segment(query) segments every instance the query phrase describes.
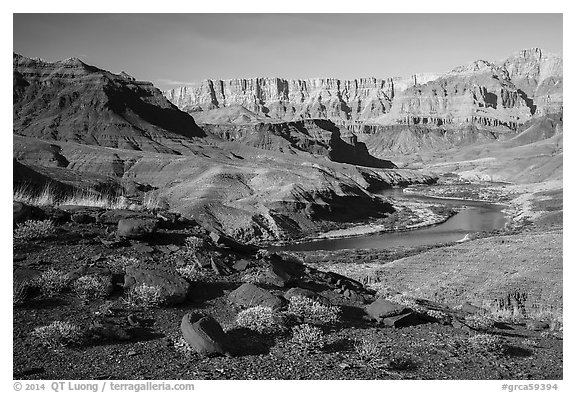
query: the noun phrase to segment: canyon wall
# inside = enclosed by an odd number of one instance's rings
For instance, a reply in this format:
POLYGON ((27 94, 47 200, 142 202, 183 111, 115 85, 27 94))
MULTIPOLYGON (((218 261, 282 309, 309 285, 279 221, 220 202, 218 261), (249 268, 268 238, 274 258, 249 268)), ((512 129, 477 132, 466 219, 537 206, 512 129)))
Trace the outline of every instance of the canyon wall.
POLYGON ((250 122, 253 116, 272 122, 279 121, 296 121, 306 119, 327 119, 348 127, 368 125, 423 125, 430 128, 453 128, 470 125, 502 132, 516 131, 519 125, 533 117, 562 111, 562 86, 563 76, 562 57, 535 48, 521 51, 498 63, 480 60, 456 68, 444 74, 420 74, 404 78, 396 77, 379 79, 369 78, 351 80, 325 79, 291 80, 276 78, 263 78, 220 80, 206 80, 195 85, 187 86, 163 92, 166 97, 181 109, 190 113, 201 123, 207 118, 215 117, 211 113, 239 105, 254 115, 232 119, 235 123, 250 122))

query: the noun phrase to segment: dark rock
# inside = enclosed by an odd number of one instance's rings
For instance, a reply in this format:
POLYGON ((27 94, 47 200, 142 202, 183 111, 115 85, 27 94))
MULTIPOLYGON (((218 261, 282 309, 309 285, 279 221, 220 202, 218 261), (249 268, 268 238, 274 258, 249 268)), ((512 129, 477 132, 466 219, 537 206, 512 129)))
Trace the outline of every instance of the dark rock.
POLYGON ((88 330, 88 337, 99 340, 112 341, 127 341, 132 339, 132 336, 127 329, 127 328, 113 321, 103 320, 98 320, 91 325, 88 330))
POLYGON ((423 320, 417 313, 411 312, 406 313, 394 316, 383 318, 380 322, 385 326, 392 327, 396 328, 405 327, 426 323, 427 321, 423 320))
POLYGON ((174 270, 169 268, 148 264, 143 264, 139 265, 127 265, 124 280, 124 286, 127 290, 133 286, 145 284, 152 286, 157 286, 161 288, 163 297, 166 303, 171 304, 175 304, 183 302, 186 298, 190 289, 190 284, 179 274, 174 270))
POLYGON ((299 296, 309 298, 319 302, 320 303, 327 306, 331 305, 331 301, 321 295, 320 295, 315 292, 311 290, 300 288, 291 288, 284 294, 284 298, 289 299, 295 296, 299 296))
POLYGON ((223 234, 212 231, 209 235, 212 240, 214 244, 232 249, 232 250, 244 253, 251 253, 256 252, 258 248, 254 246, 241 243, 223 234))
POLYGON ((21 223, 31 219, 34 217, 34 209, 32 206, 25 204, 21 202, 13 202, 13 224, 21 223))
POLYGON ((275 310, 277 310, 283 307, 285 303, 285 299, 279 297, 253 284, 245 283, 229 294, 229 300, 236 305, 247 308, 257 306, 268 306, 275 310))
POLYGON ((122 209, 115 209, 113 210, 107 210, 99 214, 97 218, 97 222, 102 224, 111 225, 117 225, 121 219, 126 219, 146 219, 144 218, 155 219, 151 215, 144 213, 130 210, 122 209))
POLYGON ((393 303, 383 298, 379 298, 365 308, 366 313, 373 319, 380 321, 385 318, 390 317, 396 316, 405 312, 407 310, 404 306, 393 303))
POLYGON ((252 262, 246 259, 241 259, 237 261, 236 261, 233 266, 233 269, 237 271, 243 271, 247 269, 250 265, 251 263, 252 262))
POLYGON ((210 316, 200 313, 187 313, 182 319, 181 325, 181 329, 184 340, 190 345, 190 347, 203 356, 225 355, 230 356, 229 348, 230 346, 229 339, 218 322, 210 316))
POLYGON ((279 268, 273 265, 273 266, 269 268, 263 272, 259 275, 259 282, 261 283, 279 287, 285 287, 291 280, 292 282, 292 277, 287 273, 279 268))
POLYGON ((526 322, 526 328, 533 331, 541 331, 549 328, 549 324, 545 322, 533 320, 530 320, 526 322))
POLYGON ((96 221, 96 217, 92 215, 86 213, 80 212, 81 213, 76 213, 71 215, 71 218, 72 222, 79 224, 86 224, 95 223, 96 221))
POLYGON ((64 211, 59 208, 49 207, 43 207, 42 209, 43 213, 43 217, 51 220, 57 224, 62 224, 70 221, 71 217, 71 213, 64 211))
POLYGON ((144 218, 134 218, 132 219, 121 219, 118 223, 117 231, 116 232, 116 236, 120 238, 127 238, 136 239, 145 237, 149 236, 155 232, 159 223, 156 219, 144 218))

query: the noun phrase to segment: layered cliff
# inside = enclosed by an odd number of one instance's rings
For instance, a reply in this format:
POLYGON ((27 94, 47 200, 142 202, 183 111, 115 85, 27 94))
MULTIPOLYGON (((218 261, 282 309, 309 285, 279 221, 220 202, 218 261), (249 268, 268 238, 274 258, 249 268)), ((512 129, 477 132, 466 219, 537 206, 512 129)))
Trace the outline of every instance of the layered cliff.
POLYGON ((388 112, 395 94, 411 85, 425 83, 437 76, 433 74, 422 74, 404 78, 391 78, 385 79, 367 78, 351 80, 341 80, 332 78, 299 80, 290 80, 278 78, 263 78, 220 80, 206 80, 195 85, 164 91, 165 96, 180 108, 194 115, 199 112, 238 105, 266 118, 287 121, 296 121, 306 119, 329 119, 336 122, 359 121, 367 121, 388 112))
POLYGON ((422 74, 404 78, 366 78, 353 80, 325 79, 291 80, 276 78, 265 78, 218 80, 207 80, 192 86, 187 86, 164 92, 165 96, 180 108, 190 113, 200 122, 210 124, 222 124, 216 119, 223 108, 241 106, 253 115, 232 118, 235 124, 263 121, 296 121, 306 119, 326 119, 349 127, 369 124, 390 125, 423 125, 429 128, 456 128, 469 125, 499 132, 515 131, 519 125, 535 116, 562 111, 562 58, 535 48, 519 52, 504 60, 497 62, 478 60, 443 74, 422 74))
POLYGON ((66 141, 127 149, 175 153, 181 148, 181 142, 192 138, 205 136, 192 117, 181 111, 164 97, 150 82, 140 82, 124 73, 117 75, 86 64, 76 58, 52 63, 37 59, 30 59, 14 53, 13 58, 13 130, 15 134, 51 140, 66 141))

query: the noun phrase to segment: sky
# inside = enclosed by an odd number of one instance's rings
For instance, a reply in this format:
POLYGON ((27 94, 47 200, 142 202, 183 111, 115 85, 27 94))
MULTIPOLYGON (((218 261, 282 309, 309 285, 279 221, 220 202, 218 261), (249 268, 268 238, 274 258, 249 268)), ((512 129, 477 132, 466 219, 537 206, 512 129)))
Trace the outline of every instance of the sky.
POLYGON ((536 47, 555 53, 562 53, 562 14, 13 14, 13 51, 28 57, 39 57, 51 62, 77 56, 87 63, 117 73, 124 71, 138 79, 150 81, 163 90, 202 80, 259 77, 279 77, 293 79, 328 77, 347 79, 370 77, 381 78, 427 72, 446 72, 457 66, 479 59, 492 61, 502 59, 521 49, 536 47))

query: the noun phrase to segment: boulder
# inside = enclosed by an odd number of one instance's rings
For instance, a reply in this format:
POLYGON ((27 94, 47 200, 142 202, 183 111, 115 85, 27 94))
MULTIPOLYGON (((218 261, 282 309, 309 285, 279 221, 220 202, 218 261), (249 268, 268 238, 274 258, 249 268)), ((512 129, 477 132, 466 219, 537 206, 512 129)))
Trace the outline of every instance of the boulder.
POLYGON ((229 294, 229 299, 232 303, 242 307, 247 308, 258 306, 265 306, 273 308, 271 309, 277 310, 283 307, 285 303, 285 299, 275 295, 251 283, 245 283, 229 294))
POLYGON ((399 315, 406 311, 405 307, 389 301, 383 298, 379 298, 365 308, 366 313, 373 319, 380 321, 385 318, 399 315))
POLYGON ((411 326, 420 324, 428 322, 428 321, 421 318, 419 314, 412 312, 408 312, 402 314, 384 318, 380 322, 385 326, 397 328, 411 326))
POLYGON ((13 224, 25 222, 33 217, 33 207, 29 205, 25 204, 21 202, 15 202, 14 200, 13 205, 13 224))
POLYGON ((246 259, 241 259, 237 261, 236 261, 233 266, 232 266, 234 270, 239 271, 243 271, 247 269, 250 265, 251 263, 252 262, 246 259))
POLYGON ((136 239, 145 237, 149 236, 155 232, 158 226, 158 220, 154 219, 146 218, 134 218, 130 219, 122 219, 118 221, 118 225, 116 233, 116 236, 120 238, 127 238, 136 239))
POLYGON ((225 247, 243 253, 251 253, 255 252, 258 248, 254 246, 241 243, 233 239, 218 232, 212 231, 209 235, 212 240, 214 244, 225 247))
POLYGON ((98 215, 97 220, 98 223, 109 225, 117 225, 120 220, 126 219, 149 218, 154 218, 150 215, 146 215, 145 213, 124 209, 114 209, 112 210, 107 210, 98 215))
POLYGON ((184 340, 189 344, 192 349, 201 355, 207 357, 217 355, 223 355, 230 356, 229 348, 230 346, 229 339, 218 322, 211 316, 196 312, 185 314, 182 319, 181 326, 181 330, 184 340))
POLYGON ((164 299, 167 304, 175 304, 183 302, 186 298, 190 289, 190 284, 179 274, 173 269, 163 267, 150 264, 143 264, 139 265, 127 265, 124 278, 124 288, 128 289, 134 286, 145 284, 151 286, 156 286, 161 289, 164 299))

